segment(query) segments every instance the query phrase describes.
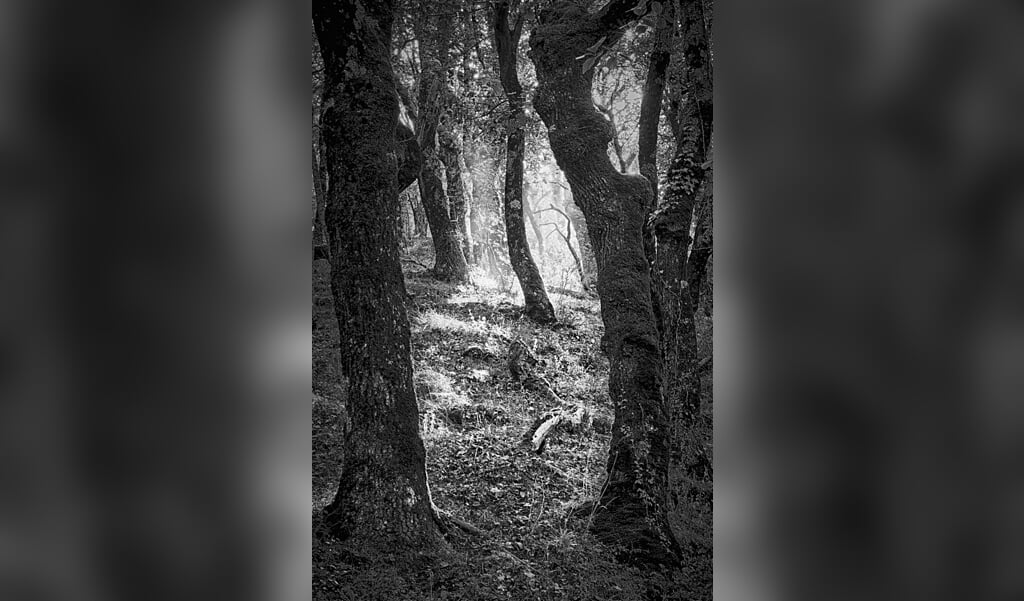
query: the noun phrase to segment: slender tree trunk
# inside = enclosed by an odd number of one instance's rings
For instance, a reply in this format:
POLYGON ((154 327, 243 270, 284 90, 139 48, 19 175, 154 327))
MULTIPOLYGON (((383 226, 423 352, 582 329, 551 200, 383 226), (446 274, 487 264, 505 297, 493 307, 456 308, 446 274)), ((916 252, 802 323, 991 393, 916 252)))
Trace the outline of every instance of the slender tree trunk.
POLYGON ((662 390, 663 364, 652 305, 650 270, 644 253, 642 230, 646 209, 652 202, 651 186, 645 177, 620 174, 608 160, 607 149, 612 137, 608 122, 596 111, 592 99, 592 70, 583 71, 584 61, 575 59, 597 46, 600 51, 614 45, 622 35, 622 27, 637 18, 635 0, 612 0, 595 14, 571 3, 560 3, 541 11, 530 40, 531 53, 539 80, 534 105, 547 127, 551 148, 572 189, 574 199, 584 214, 597 261, 598 288, 605 331, 601 345, 610 362, 609 391, 615 414, 605 482, 592 527, 600 540, 621 546, 625 559, 644 564, 677 564, 681 551, 668 521, 669 417, 662 390))
POLYGON ((516 72, 518 46, 522 30, 522 18, 517 18, 514 26, 509 24, 509 2, 502 0, 495 5, 494 34, 498 57, 500 78, 509 104, 507 145, 506 150, 506 172, 504 192, 504 216, 510 261, 524 295, 525 314, 532 320, 544 324, 557 322, 553 307, 548 299, 540 273, 533 259, 528 242, 524 220, 523 176, 525 153, 525 116, 523 92, 516 72))
POLYGON ((397 169, 394 144, 398 110, 390 57, 393 8, 392 0, 368 3, 351 0, 313 0, 313 21, 326 66, 323 126, 330 176, 326 220, 332 260, 332 288, 340 331, 341 366, 349 382, 346 407, 352 428, 346 436, 344 464, 336 496, 326 510, 325 520, 337 537, 357 540, 362 547, 390 550, 431 549, 442 545, 427 484, 424 446, 419 436, 417 406, 412 377, 409 324, 405 308, 405 287, 399 261, 397 169))
POLYGON ((462 150, 458 140, 452 132, 446 128, 439 131, 439 155, 445 168, 447 188, 450 212, 450 218, 458 235, 463 253, 468 261, 472 261, 469 232, 467 227, 468 197, 462 174, 462 150))
POLYGON ((404 192, 408 187, 418 179, 423 163, 423 156, 418 144, 414 133, 407 127, 398 122, 396 129, 396 150, 398 162, 397 188, 400 193, 404 192))
POLYGON ((423 165, 419 179, 421 200, 429 226, 435 252, 434 276, 443 280, 457 282, 469 282, 469 272, 458 231, 450 217, 450 211, 444 187, 444 165, 440 158, 437 137, 445 101, 445 83, 449 36, 451 25, 445 17, 432 16, 425 12, 417 21, 416 32, 420 43, 421 61, 421 77, 419 91, 418 139, 423 156, 423 165))
POLYGON ((654 205, 659 199, 657 158, 658 136, 662 101, 664 93, 666 72, 670 62, 671 52, 671 40, 675 22, 674 2, 666 2, 664 10, 659 17, 654 36, 654 46, 649 58, 640 111, 638 134, 638 161, 640 173, 648 179, 652 186, 654 205))
POLYGON ((524 193, 524 212, 537 240, 536 246, 539 257, 538 263, 542 265, 545 252, 545 242, 543 232, 539 223, 536 217, 536 211, 529 200, 530 195, 527 187, 524 193))
POLYGON ((577 232, 577 243, 581 261, 582 271, 581 284, 584 291, 595 294, 597 290, 597 263, 591 243, 585 218, 579 208, 573 201, 563 203, 566 213, 571 221, 573 229, 577 232))
POLYGON ((414 235, 418 238, 423 238, 429 236, 430 232, 425 210, 422 203, 420 190, 422 186, 415 187, 409 198, 411 210, 413 215, 414 227, 414 235))
POLYGON ((675 154, 667 176, 664 198, 652 219, 657 243, 655 266, 658 277, 662 315, 662 345, 668 377, 665 382, 665 393, 671 408, 673 453, 671 459, 670 475, 674 515, 691 535, 684 543, 689 552, 710 555, 711 467, 709 452, 711 426, 700 410, 700 383, 696 360, 696 334, 687 258, 694 207, 698 194, 705 190, 710 193, 710 172, 705 163, 710 144, 712 123, 711 68, 702 4, 699 0, 690 0, 682 3, 683 52, 687 98, 681 109, 681 119, 675 154), (700 524, 706 525, 706 531, 700 532, 700 524))

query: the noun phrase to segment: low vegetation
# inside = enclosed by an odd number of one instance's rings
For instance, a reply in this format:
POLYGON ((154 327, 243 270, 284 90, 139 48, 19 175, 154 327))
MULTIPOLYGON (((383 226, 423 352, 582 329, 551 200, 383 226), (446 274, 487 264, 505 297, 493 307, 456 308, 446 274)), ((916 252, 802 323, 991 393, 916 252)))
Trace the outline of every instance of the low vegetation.
MULTIPOLYGON (((521 301, 490 288, 438 283, 412 261, 406 274, 421 434, 427 449, 428 473, 434 502, 441 510, 484 531, 478 536, 454 526, 447 534, 448 547, 441 555, 410 558, 364 555, 359 548, 337 540, 319 526, 319 511, 331 501, 340 473, 345 423, 344 388, 332 349, 338 340, 327 280, 327 261, 314 263, 313 300, 313 512, 314 516, 313 589, 316 600, 569 600, 710 599, 710 584, 694 577, 711 571, 693 564, 671 573, 642 571, 615 563, 611 550, 588 535, 589 504, 599 494, 607 456, 612 412, 607 395, 607 363, 600 351, 601 324, 598 301, 551 294, 560 323, 553 327, 538 326, 521 315, 521 301), (508 365, 509 348, 519 339, 538 361, 531 369, 549 383, 564 407, 513 376, 508 365), (582 409, 588 420, 564 422, 553 431, 540 453, 535 453, 527 437, 540 416, 555 409, 582 409)), ((708 322, 701 329, 703 352, 710 353, 708 322)))

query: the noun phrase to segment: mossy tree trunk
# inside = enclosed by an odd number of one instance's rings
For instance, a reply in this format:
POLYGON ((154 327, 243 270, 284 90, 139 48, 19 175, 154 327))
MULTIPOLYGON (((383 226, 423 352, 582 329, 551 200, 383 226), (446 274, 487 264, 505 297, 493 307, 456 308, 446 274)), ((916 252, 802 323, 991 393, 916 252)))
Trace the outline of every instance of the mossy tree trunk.
POLYGON ((325 214, 332 259, 331 284, 340 331, 341 368, 348 379, 347 411, 352 425, 345 441, 345 459, 336 496, 326 510, 325 520, 337 537, 355 539, 363 548, 428 550, 442 545, 427 485, 424 446, 419 436, 417 406, 412 377, 409 324, 404 303, 405 287, 399 261, 397 166, 395 156, 395 137, 398 109, 390 56, 393 9, 391 0, 366 3, 355 0, 313 0, 313 20, 326 68, 323 126, 330 183, 325 214))
POLYGON ((707 163, 712 131, 712 95, 710 54, 701 0, 688 0, 682 3, 681 23, 687 99, 680 108, 680 123, 675 154, 667 175, 665 195, 652 220, 656 243, 655 265, 657 294, 660 298, 662 322, 662 344, 666 368, 665 394, 671 409, 672 435, 672 454, 670 464, 673 516, 688 527, 679 529, 690 533, 689 540, 682 541, 690 553, 710 554, 711 464, 709 453, 711 423, 701 412, 693 291, 690 287, 688 252, 695 203, 700 195, 711 193, 711 171, 707 163), (707 524, 708 531, 700 532, 700 524, 707 524))
POLYGON ((643 564, 675 564, 681 551, 668 522, 669 417, 662 390, 663 364, 652 304, 650 271, 643 247, 642 229, 647 208, 652 204, 651 186, 644 177, 620 174, 608 160, 607 149, 613 135, 608 122, 595 110, 591 93, 593 71, 578 57, 594 51, 601 52, 613 46, 621 36, 623 27, 639 16, 633 12, 637 0, 612 0, 595 14, 572 3, 560 3, 541 11, 530 39, 531 54, 539 80, 534 105, 547 127, 552 150, 572 189, 574 200, 584 214, 597 263, 602 319, 606 330, 601 343, 610 363, 609 389, 615 415, 605 483, 593 524, 594 533, 602 540, 624 548, 624 558, 643 564))
POLYGON ((467 227, 467 218, 469 207, 469 201, 468 194, 463 177, 463 153, 461 143, 455 134, 447 127, 439 131, 439 154, 445 169, 450 218, 458 236, 463 253, 467 261, 473 262, 470 234, 467 227))
POLYGON ((414 25, 420 48, 420 77, 418 98, 419 112, 417 124, 419 145, 423 155, 423 165, 420 175, 420 196, 432 237, 435 253, 434 276, 442 280, 457 282, 469 282, 469 272, 458 230, 453 222, 445 188, 446 178, 438 144, 438 133, 445 110, 447 67, 449 63, 448 49, 452 24, 447 16, 431 14, 431 7, 425 4, 414 25))
POLYGON ((542 278, 530 251, 524 220, 523 176, 525 156, 525 119, 523 90, 517 75, 517 59, 519 42, 522 31, 523 18, 517 18, 514 25, 509 23, 509 2, 500 1, 495 4, 494 33, 501 83, 509 104, 507 123, 506 168, 503 205, 507 240, 510 262, 519 282, 524 298, 524 311, 529 318, 538 323, 549 324, 557 321, 553 307, 546 293, 542 278))

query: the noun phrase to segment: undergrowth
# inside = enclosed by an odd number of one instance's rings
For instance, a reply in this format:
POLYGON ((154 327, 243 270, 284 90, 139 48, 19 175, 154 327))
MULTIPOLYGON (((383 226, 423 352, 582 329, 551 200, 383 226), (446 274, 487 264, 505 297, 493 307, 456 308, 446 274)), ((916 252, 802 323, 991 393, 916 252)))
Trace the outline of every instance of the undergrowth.
MULTIPOLYGON (((509 343, 520 337, 540 360, 538 368, 562 399, 605 418, 594 423, 611 423, 607 389, 607 361, 600 352, 601 325, 598 302, 554 294, 551 298, 563 326, 555 328, 538 327, 522 317, 519 306, 505 293, 481 287, 443 285, 415 266, 406 272, 415 380, 432 497, 439 507, 485 531, 482 537, 450 532, 446 553, 416 562, 390 557, 374 557, 369 563, 355 559, 359 552, 321 532, 313 542, 313 599, 318 600, 548 600, 629 601, 656 599, 711 599, 706 566, 687 566, 670 573, 645 572, 615 563, 612 550, 595 541, 588 532, 588 515, 572 511, 598 495, 610 436, 606 426, 557 431, 539 456, 521 444, 523 434, 536 418, 552 407, 550 402, 513 380, 506 365, 509 343)), ((340 474, 345 424, 344 383, 337 367, 337 335, 329 291, 327 262, 319 261, 314 267, 313 298, 313 506, 315 530, 319 511, 330 502, 340 474)))

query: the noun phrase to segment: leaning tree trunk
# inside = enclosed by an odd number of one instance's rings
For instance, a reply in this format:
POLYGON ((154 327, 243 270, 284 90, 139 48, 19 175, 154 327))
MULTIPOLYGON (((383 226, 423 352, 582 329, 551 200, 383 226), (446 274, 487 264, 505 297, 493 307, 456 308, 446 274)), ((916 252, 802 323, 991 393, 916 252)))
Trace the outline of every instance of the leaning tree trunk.
POLYGON ((444 110, 447 57, 447 46, 451 26, 446 17, 430 16, 425 9, 415 28, 420 43, 421 61, 421 75, 419 89, 418 141, 423 154, 423 167, 420 174, 420 195, 432 237, 435 253, 434 276, 443 280, 455 282, 469 282, 469 270, 458 231, 451 218, 448 200, 444 187, 444 166, 439 155, 438 140, 438 131, 444 110))
POLYGON ((642 230, 646 209, 653 199, 650 184, 644 177, 620 174, 608 160, 607 149, 613 135, 608 123, 596 110, 592 100, 592 63, 575 57, 607 51, 622 36, 622 27, 637 18, 634 0, 611 0, 604 8, 593 14, 571 3, 560 3, 542 11, 530 39, 531 55, 536 67, 538 85, 534 105, 547 127, 552 150, 571 187, 575 200, 584 214, 597 261, 599 294, 605 331, 601 347, 610 360, 609 389, 615 415, 605 483, 593 524, 594 533, 602 540, 624 548, 624 558, 643 564, 675 564, 681 553, 668 521, 669 416, 662 392, 663 365, 651 299, 651 278, 643 247, 642 230))
POLYGON ((394 145, 398 108, 390 57, 393 1, 363 3, 356 0, 314 0, 313 19, 325 64, 325 107, 323 125, 330 178, 326 216, 332 261, 332 288, 340 331, 341 368, 348 379, 347 409, 351 428, 345 439, 345 457, 336 496, 326 510, 325 521, 337 536, 357 540, 361 546, 391 550, 433 548, 441 544, 427 483, 424 446, 418 434, 417 402, 412 377, 409 323, 404 304, 406 292, 399 261, 397 168, 394 145))
POLYGON ((468 204, 468 196, 462 173, 462 152, 459 141, 448 128, 443 128, 439 133, 439 155, 445 169, 450 214, 450 218, 458 235, 463 253, 468 262, 472 260, 471 242, 467 226, 468 204))
POLYGON ((652 220, 657 247, 655 260, 662 316, 662 345, 668 377, 665 382, 665 393, 671 409, 672 433, 672 454, 670 464, 673 516, 691 535, 684 542, 691 553, 709 555, 711 551, 711 463, 709 452, 711 426, 700 410, 700 381, 697 367, 693 293, 689 283, 688 249, 695 202, 701 192, 710 194, 711 172, 706 163, 711 138, 712 118, 712 93, 710 55, 700 0, 691 0, 682 4, 683 52, 687 98, 681 109, 681 118, 675 154, 667 175, 665 195, 652 220))
POLYGON ((538 323, 547 324, 557 322, 553 307, 547 296, 542 278, 532 256, 528 242, 524 220, 523 178, 525 154, 525 116, 523 92, 517 73, 518 46, 522 30, 522 17, 518 18, 514 26, 509 24, 509 2, 500 0, 495 7, 494 32, 501 83, 509 103, 509 111, 507 119, 508 134, 506 150, 506 170, 503 207, 510 262, 515 272, 524 296, 524 311, 529 318, 538 323))

